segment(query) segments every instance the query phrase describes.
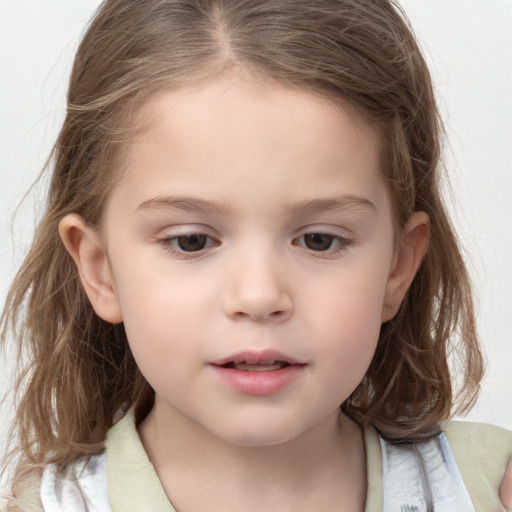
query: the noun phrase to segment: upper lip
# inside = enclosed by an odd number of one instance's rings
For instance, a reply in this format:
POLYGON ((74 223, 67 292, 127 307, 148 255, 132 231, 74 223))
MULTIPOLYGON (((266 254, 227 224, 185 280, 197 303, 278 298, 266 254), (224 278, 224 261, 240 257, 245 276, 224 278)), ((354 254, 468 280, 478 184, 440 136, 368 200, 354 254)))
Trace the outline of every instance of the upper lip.
POLYGON ((259 351, 251 350, 242 351, 214 361, 211 364, 218 366, 225 365, 229 363, 238 363, 259 364, 268 363, 276 361, 281 361, 290 364, 305 364, 305 363, 294 358, 272 349, 259 351))

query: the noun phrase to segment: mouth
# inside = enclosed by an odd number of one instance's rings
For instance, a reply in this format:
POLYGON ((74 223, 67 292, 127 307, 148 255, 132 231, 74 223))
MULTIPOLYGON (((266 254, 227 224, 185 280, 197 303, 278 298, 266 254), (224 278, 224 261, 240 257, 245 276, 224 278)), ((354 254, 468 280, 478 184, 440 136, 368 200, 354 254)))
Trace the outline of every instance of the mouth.
POLYGON ((288 387, 302 375, 307 363, 271 349, 260 351, 244 351, 215 361, 210 364, 215 373, 228 387, 241 394, 263 396, 276 394, 288 387))
POLYGON ((240 352, 210 363, 215 366, 224 368, 250 372, 277 371, 295 365, 304 367, 305 363, 282 353, 272 349, 260 351, 251 351, 251 350, 240 352))
POLYGON ((236 361, 231 361, 220 366, 224 368, 233 369, 241 371, 253 372, 274 371, 282 369, 290 366, 292 364, 287 361, 265 361, 257 363, 250 363, 246 361, 234 362, 236 361))

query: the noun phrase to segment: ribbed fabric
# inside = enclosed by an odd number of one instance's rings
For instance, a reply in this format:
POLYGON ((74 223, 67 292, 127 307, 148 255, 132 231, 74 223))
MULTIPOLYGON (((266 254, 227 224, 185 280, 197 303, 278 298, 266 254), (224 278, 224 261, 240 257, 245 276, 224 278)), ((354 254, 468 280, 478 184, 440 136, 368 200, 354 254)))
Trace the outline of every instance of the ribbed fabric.
POLYGON ((413 512, 476 512, 456 464, 444 432, 436 437, 421 443, 398 445, 392 445, 381 439, 381 446, 383 466, 383 511, 388 512, 396 511, 413 512))

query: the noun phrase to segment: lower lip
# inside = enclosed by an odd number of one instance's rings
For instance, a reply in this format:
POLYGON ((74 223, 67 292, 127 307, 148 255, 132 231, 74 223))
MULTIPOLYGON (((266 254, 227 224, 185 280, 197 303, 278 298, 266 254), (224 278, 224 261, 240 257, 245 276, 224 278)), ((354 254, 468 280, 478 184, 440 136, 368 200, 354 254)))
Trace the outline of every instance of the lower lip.
POLYGON ((275 394, 284 388, 297 378, 303 370, 305 365, 294 364, 287 367, 275 370, 263 371, 245 371, 232 368, 226 368, 221 366, 211 365, 216 372, 226 384, 236 391, 245 394, 262 396, 275 394))

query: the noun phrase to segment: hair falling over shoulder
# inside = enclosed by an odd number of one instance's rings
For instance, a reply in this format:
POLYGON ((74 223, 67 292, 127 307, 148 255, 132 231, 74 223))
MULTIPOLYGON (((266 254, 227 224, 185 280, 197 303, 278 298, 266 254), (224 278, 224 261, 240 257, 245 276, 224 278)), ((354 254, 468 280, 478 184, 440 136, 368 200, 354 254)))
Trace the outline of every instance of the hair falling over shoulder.
POLYGON ((17 475, 51 461, 63 466, 81 456, 99 451, 117 410, 135 404, 146 409, 151 406, 152 391, 140 373, 131 354, 122 325, 107 324, 95 314, 84 293, 76 269, 59 238, 58 223, 67 213, 78 213, 93 227, 101 223, 102 209, 118 170, 119 150, 136 128, 136 107, 153 93, 240 70, 292 87, 306 89, 349 107, 378 130, 382 141, 382 169, 389 188, 398 229, 413 211, 426 211, 430 218, 430 246, 426 257, 398 313, 382 326, 377 350, 366 376, 342 409, 361 424, 371 424, 390 439, 405 440, 431 435, 441 420, 472 407, 484 368, 477 340, 469 279, 461 251, 441 197, 440 147, 443 133, 427 66, 400 6, 389 0, 171 0, 106 0, 96 12, 79 46, 70 78, 67 114, 48 166, 53 172, 46 207, 29 252, 10 289, 1 322, 2 341, 16 340, 19 359, 15 426, 18 442, 9 457, 20 457, 17 475), (456 389, 447 358, 457 356, 455 370, 463 374, 456 389))

